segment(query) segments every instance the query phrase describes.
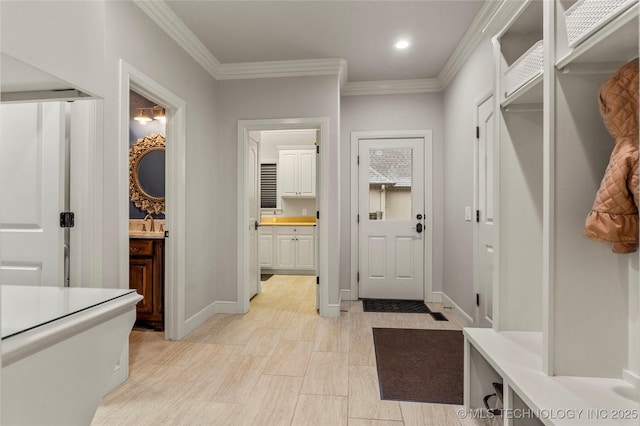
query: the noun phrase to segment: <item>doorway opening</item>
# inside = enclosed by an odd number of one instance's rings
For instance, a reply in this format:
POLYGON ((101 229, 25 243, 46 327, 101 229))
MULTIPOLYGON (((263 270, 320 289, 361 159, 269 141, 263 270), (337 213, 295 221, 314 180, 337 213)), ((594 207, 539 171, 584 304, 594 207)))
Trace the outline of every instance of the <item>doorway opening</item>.
MULTIPOLYGON (((131 170, 129 166, 130 124, 130 93, 133 91, 164 110, 166 124, 165 168, 165 214, 164 223, 153 223, 154 231, 164 243, 164 265, 154 269, 154 273, 162 274, 164 303, 164 337, 168 340, 180 340, 185 335, 185 311, 184 313, 186 263, 185 252, 185 195, 186 191, 185 170, 185 102, 138 70, 121 60, 120 65, 120 125, 119 129, 120 165, 119 226, 118 250, 119 256, 119 282, 122 287, 129 288, 130 270, 130 240, 130 204, 131 196, 129 175, 131 170)), ((145 232, 149 232, 152 225, 149 217, 145 224, 145 232)), ((147 253, 155 251, 155 244, 151 243, 150 247, 144 247, 147 253)), ((135 111, 134 114, 142 112, 150 115, 155 112, 151 110, 135 111)), ((145 261, 148 267, 152 260, 148 259, 145 261)), ((135 231, 142 231, 141 227, 135 231)))
POLYGON ((237 287, 238 313, 249 312, 250 300, 257 294, 259 300, 262 288, 261 276, 273 275, 263 282, 267 286, 294 280, 305 282, 315 296, 310 302, 321 315, 326 311, 328 296, 327 286, 316 280, 326 266, 326 260, 322 254, 326 230, 322 226, 319 213, 324 195, 320 184, 322 148, 328 131, 328 120, 324 118, 238 121, 238 209, 240 216, 238 227, 238 278, 237 287))
POLYGON ((129 287, 134 289, 144 298, 136 307, 136 322, 134 327, 159 331, 164 331, 164 273, 166 216, 165 211, 166 200, 165 181, 166 118, 165 107, 150 100, 130 89, 129 98, 129 236, 130 241, 129 274, 129 287))

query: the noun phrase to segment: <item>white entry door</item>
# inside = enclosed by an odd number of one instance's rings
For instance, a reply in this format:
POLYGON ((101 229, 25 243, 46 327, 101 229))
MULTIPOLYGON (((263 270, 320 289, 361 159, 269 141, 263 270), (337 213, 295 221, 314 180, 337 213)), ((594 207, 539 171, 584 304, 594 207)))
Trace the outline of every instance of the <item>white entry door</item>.
POLYGON ((367 139, 359 141, 359 182, 358 186, 359 200, 359 298, 371 298, 424 300, 424 238, 425 233, 424 170, 424 138, 409 138, 405 139, 367 139))
POLYGON ((259 257, 258 230, 260 218, 259 181, 259 160, 258 143, 249 137, 247 164, 247 181, 249 217, 249 239, 248 243, 249 255, 248 263, 249 297, 251 298, 260 292, 260 274, 259 257))
POLYGON ((494 116, 493 97, 491 96, 477 106, 478 137, 477 154, 477 211, 476 215, 477 237, 477 263, 476 267, 477 279, 477 295, 478 325, 484 327, 491 327, 493 322, 493 276, 494 246, 493 239, 494 217, 494 181, 493 177, 494 169, 494 150, 495 146, 494 127, 494 116))
POLYGON ((59 215, 64 204, 64 123, 65 117, 64 104, 56 102, 40 103, 0 104, 0 210, 0 283, 5 284, 45 286, 64 286, 64 234, 59 222, 59 215))

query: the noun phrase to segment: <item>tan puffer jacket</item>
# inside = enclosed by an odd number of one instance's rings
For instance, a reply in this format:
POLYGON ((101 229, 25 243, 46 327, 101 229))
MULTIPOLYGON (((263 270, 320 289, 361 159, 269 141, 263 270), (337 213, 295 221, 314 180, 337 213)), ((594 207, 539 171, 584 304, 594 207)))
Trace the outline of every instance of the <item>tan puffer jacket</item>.
POLYGON ((601 114, 605 125, 615 140, 615 145, 591 211, 586 219, 584 235, 590 239, 611 243, 613 251, 617 253, 628 253, 636 251, 638 243, 638 132, 638 59, 625 65, 601 86, 599 97, 601 114))

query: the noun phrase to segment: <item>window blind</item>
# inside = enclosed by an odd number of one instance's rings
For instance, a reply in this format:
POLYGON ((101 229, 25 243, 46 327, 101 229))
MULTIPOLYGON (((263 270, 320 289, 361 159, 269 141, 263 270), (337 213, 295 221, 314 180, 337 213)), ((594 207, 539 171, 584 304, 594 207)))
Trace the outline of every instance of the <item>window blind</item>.
POLYGON ((277 208, 277 163, 262 163, 260 166, 261 198, 261 208, 277 208))

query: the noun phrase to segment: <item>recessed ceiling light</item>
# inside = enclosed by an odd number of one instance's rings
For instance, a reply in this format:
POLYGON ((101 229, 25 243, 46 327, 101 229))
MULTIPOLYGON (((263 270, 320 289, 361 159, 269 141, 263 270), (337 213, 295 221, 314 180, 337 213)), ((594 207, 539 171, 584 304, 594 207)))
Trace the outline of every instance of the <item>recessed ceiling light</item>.
POLYGON ((405 49, 409 47, 410 45, 409 41, 405 40, 399 40, 394 45, 396 49, 405 49))

